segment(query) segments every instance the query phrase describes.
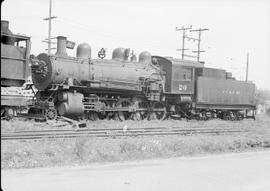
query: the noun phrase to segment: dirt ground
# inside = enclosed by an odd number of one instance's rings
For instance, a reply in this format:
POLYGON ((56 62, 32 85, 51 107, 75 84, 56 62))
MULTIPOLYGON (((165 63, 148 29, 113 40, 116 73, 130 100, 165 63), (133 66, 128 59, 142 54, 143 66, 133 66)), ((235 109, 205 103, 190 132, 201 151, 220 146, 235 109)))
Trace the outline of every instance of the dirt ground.
MULTIPOLYGON (((251 119, 240 121, 224 121, 220 120, 200 121, 173 120, 161 121, 127 121, 123 122, 115 121, 106 121, 87 122, 87 127, 103 128, 142 127, 181 127, 185 128, 208 127, 223 128, 221 127, 247 128, 249 132, 219 135, 203 135, 181 136, 180 135, 166 136, 130 137, 115 138, 110 139, 82 137, 71 139, 44 139, 36 141, 1 141, 1 169, 20 168, 28 168, 71 165, 84 165, 99 162, 124 161, 143 159, 166 158, 195 155, 210 153, 237 152, 266 149, 270 149, 270 117, 265 115, 259 115, 255 121, 251 119)), ((64 126, 56 127, 54 122, 44 123, 38 123, 33 121, 15 120, 10 121, 1 121, 2 131, 11 131, 31 129, 66 128, 72 128, 69 126, 64 126)))
MULTIPOLYGON (((205 121, 189 120, 184 119, 178 120, 165 120, 161 121, 157 120, 147 121, 149 120, 139 121, 128 120, 121 122, 122 121, 110 120, 88 121, 81 121, 81 123, 86 123, 86 128, 120 128, 127 127, 125 128, 148 127, 173 127, 194 128, 198 127, 221 128, 227 127, 238 128, 257 128, 257 129, 270 127, 270 116, 264 114, 260 114, 262 115, 257 115, 256 120, 251 119, 247 119, 240 121, 226 121, 218 119, 205 121)), ((18 119, 14 119, 9 121, 1 120, 1 130, 4 131, 28 130, 41 129, 69 129, 73 127, 68 122, 62 121, 35 122, 34 120, 18 119)))

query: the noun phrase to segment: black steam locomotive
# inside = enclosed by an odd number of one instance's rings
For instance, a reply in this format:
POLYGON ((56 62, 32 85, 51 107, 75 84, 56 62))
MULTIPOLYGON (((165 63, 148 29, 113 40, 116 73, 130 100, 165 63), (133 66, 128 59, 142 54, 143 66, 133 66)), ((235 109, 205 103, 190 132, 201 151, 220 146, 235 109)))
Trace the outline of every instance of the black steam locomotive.
POLYGON ((17 111, 25 109, 28 107, 28 103, 32 98, 33 95, 31 91, 25 90, 24 86, 31 74, 30 66, 29 68, 30 44, 30 37, 24 35, 14 34, 9 28, 9 22, 2 19, 1 24, 1 118, 10 118, 10 116, 16 115, 17 111))
POLYGON ((167 57, 153 56, 148 52, 142 52, 139 56, 138 62, 134 55, 131 57, 129 49, 118 48, 113 51, 112 55, 112 59, 91 59, 91 47, 87 44, 80 44, 77 48, 77 53, 76 57, 68 56, 66 52, 67 41, 66 37, 59 36, 57 39, 57 51, 55 55, 50 55, 43 53, 32 59, 32 75, 34 86, 39 90, 35 97, 35 101, 28 112, 34 115, 39 115, 43 116, 47 119, 54 119, 59 115, 74 118, 84 118, 92 120, 108 118, 114 118, 120 120, 132 119, 136 120, 151 119, 164 119, 167 117, 195 119, 201 119, 218 118, 234 120, 247 117, 247 111, 252 111, 254 117, 255 104, 254 99, 255 85, 251 83, 235 80, 230 73, 223 70, 211 68, 206 68, 203 63, 199 62, 175 59, 167 57))

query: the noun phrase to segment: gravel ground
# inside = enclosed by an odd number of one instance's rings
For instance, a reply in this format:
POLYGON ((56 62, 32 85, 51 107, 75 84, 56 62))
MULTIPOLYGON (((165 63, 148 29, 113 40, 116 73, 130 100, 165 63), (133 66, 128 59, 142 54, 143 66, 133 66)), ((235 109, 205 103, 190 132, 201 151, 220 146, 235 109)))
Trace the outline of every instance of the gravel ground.
MULTIPOLYGON (((177 121, 173 120, 167 121, 140 121, 142 122, 130 121, 121 122, 115 121, 100 121, 87 123, 87 127, 93 127, 112 128, 116 127, 120 128, 125 126, 130 127, 158 127, 162 126, 167 127, 176 126, 185 128, 188 127, 192 128, 201 127, 213 127, 217 128, 222 127, 247 128, 251 131, 243 133, 236 133, 228 135, 216 135, 168 136, 134 137, 126 137, 114 139, 89 138, 84 137, 73 139, 64 139, 29 141, 1 141, 1 169, 16 168, 28 168, 54 166, 77 165, 84 165, 96 162, 102 162, 121 161, 156 158, 166 158, 209 153, 237 152, 266 149, 270 149, 270 117, 265 115, 257 116, 257 120, 229 121, 214 120, 208 121, 177 121)), ((28 129, 57 128, 52 126, 53 123, 41 123, 17 120, 11 121, 1 121, 2 131, 10 131, 28 129)))
MULTIPOLYGON (((87 127, 85 128, 120 128, 127 127, 125 128, 148 127, 173 127, 194 128, 198 127, 221 128, 227 127, 240 128, 265 128, 270 127, 270 116, 264 115, 258 115, 256 120, 251 119, 247 119, 240 121, 226 121, 218 119, 206 121, 186 120, 185 119, 179 120, 166 120, 162 121, 156 120, 150 121, 144 120, 146 121, 137 121, 129 120, 121 122, 122 121, 110 120, 88 121, 83 121, 81 122, 86 123, 87 127)), ((35 122, 34 120, 18 119, 14 119, 10 121, 1 120, 1 130, 4 131, 28 130, 43 129, 69 129, 73 127, 69 123, 62 121, 35 122)))

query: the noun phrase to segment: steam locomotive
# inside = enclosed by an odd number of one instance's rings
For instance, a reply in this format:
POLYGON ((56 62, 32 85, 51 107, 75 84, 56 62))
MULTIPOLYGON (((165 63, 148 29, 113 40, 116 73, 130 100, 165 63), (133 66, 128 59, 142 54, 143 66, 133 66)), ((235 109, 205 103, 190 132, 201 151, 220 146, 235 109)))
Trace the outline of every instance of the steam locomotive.
POLYGON ((36 57, 31 59, 32 67, 32 78, 35 87, 39 90, 35 96, 35 101, 29 111, 30 114, 43 116, 47 119, 54 119, 59 115, 74 118, 85 118, 91 120, 110 118, 121 120, 132 119, 136 120, 151 119, 164 119, 167 117, 179 118, 184 117, 190 119, 200 119, 219 118, 232 120, 241 119, 248 116, 246 111, 251 111, 253 118, 255 107, 254 96, 255 88, 254 84, 236 80, 233 78, 231 73, 218 69, 204 67, 203 63, 199 62, 176 59, 168 57, 152 56, 148 51, 140 52, 138 62, 135 55, 130 56, 130 49, 116 48, 112 54, 112 59, 91 59, 91 48, 87 43, 80 44, 77 48, 76 57, 67 56, 66 47, 68 42, 66 37, 60 36, 57 39, 57 53, 48 55, 44 53, 40 54, 36 57))

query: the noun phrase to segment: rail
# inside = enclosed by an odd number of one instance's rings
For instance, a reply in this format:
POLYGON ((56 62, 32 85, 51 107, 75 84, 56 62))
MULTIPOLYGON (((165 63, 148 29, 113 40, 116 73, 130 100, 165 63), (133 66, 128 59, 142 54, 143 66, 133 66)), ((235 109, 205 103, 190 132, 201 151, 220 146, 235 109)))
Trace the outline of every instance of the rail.
POLYGON ((29 130, 10 132, 1 132, 1 141, 8 140, 36 140, 41 139, 64 138, 90 137, 112 138, 121 137, 128 137, 147 136, 151 136, 174 135, 182 135, 215 134, 238 133, 247 132, 247 129, 233 128, 185 128, 173 127, 169 128, 161 127, 136 128, 126 128, 124 125, 124 128, 97 128, 75 129, 56 129, 34 130, 29 130))

